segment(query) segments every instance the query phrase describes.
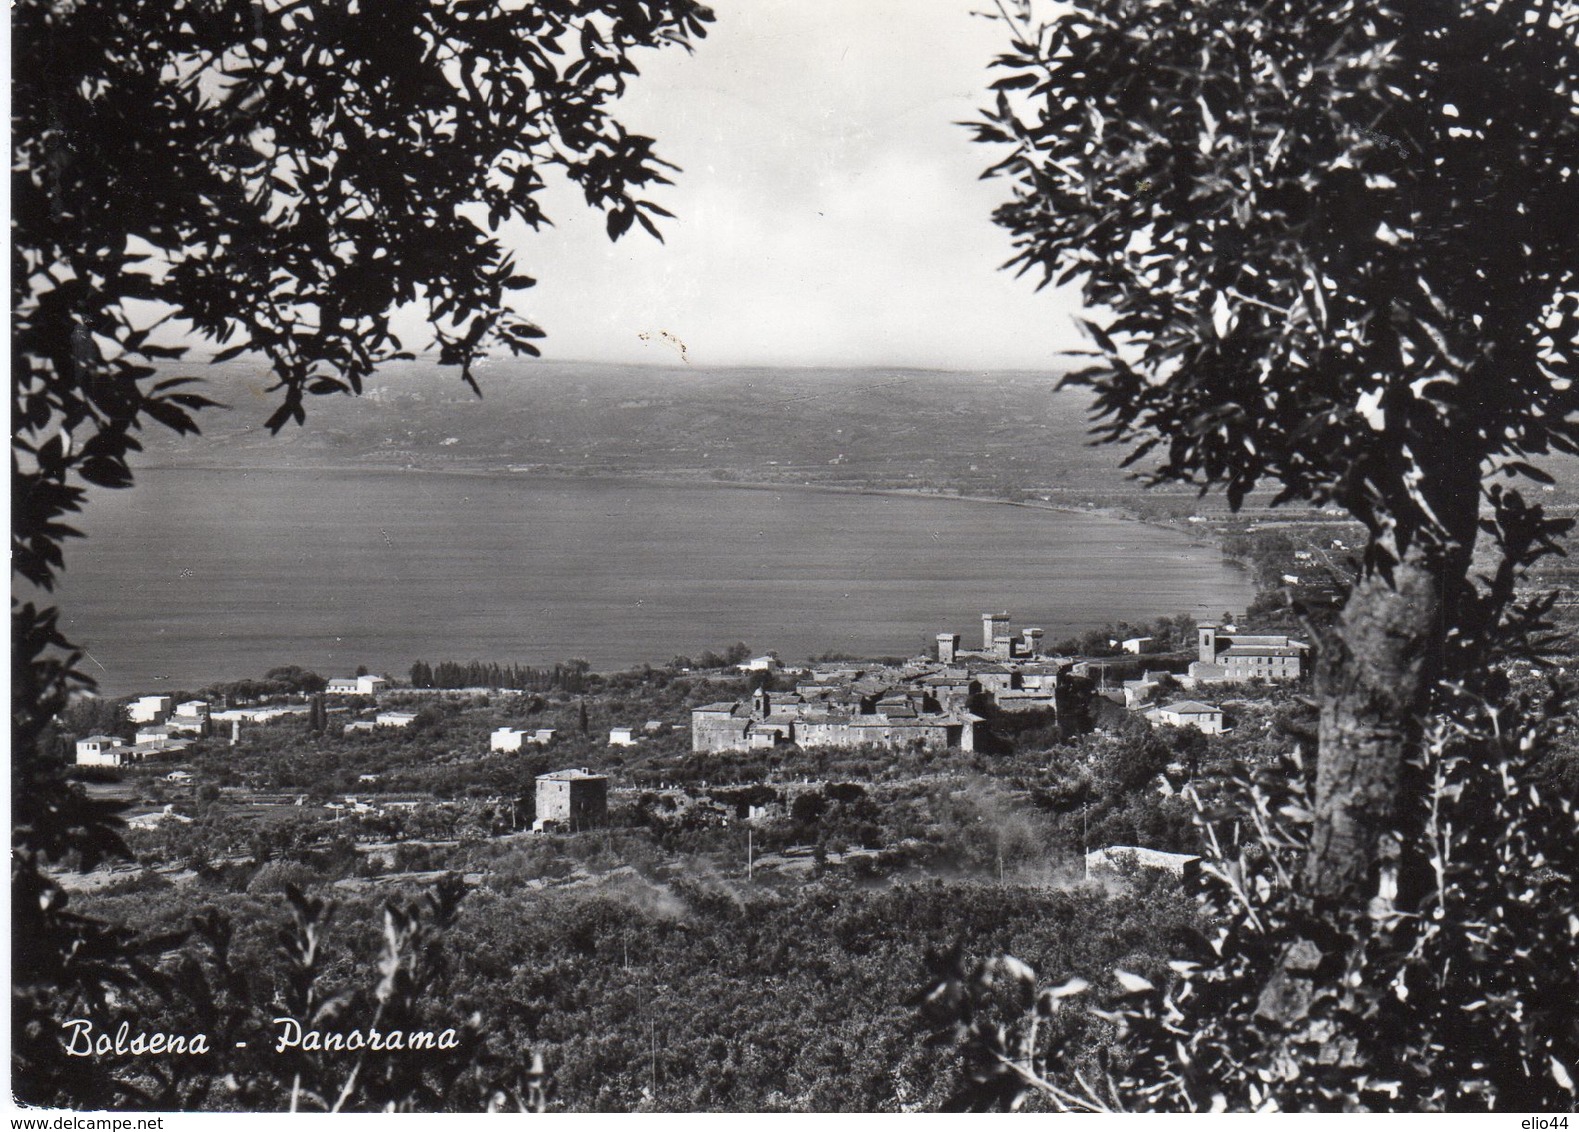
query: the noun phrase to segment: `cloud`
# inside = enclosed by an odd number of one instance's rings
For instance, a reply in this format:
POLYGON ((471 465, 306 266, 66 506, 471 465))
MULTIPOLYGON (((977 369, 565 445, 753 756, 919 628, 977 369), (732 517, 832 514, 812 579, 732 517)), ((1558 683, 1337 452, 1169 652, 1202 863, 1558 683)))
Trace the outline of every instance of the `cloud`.
POLYGON ((639 234, 609 246, 600 217, 587 213, 571 189, 557 188, 548 200, 556 228, 522 238, 522 262, 542 283, 525 297, 524 308, 548 330, 550 357, 672 362, 670 352, 652 345, 661 330, 681 338, 696 364, 926 365, 956 368, 1055 368, 1058 350, 1080 345, 1067 315, 1076 308, 1070 295, 1034 294, 1031 283, 996 269, 1012 252, 1008 235, 990 222, 991 209, 1007 196, 1007 184, 977 180, 992 156, 955 123, 971 117, 988 80, 986 66, 1005 32, 952 0, 864 0, 859 6, 816 0, 727 0, 716 5, 719 20, 692 56, 673 50, 647 56, 620 112, 631 129, 657 136, 660 152, 685 170, 651 195, 678 218, 664 224, 665 246, 639 234))

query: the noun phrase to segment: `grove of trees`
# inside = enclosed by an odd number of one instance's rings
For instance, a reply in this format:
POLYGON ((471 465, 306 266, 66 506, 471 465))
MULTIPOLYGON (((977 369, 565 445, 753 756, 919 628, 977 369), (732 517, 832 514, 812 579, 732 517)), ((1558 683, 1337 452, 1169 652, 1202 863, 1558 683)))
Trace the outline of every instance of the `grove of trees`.
MULTIPOLYGON (((514 302, 534 281, 506 249, 504 236, 548 223, 539 195, 551 175, 569 179, 615 239, 668 213, 644 194, 667 179, 652 139, 626 130, 611 112, 647 48, 693 45, 713 15, 695 0, 599 0, 508 5, 380 0, 370 3, 130 0, 84 3, 27 0, 12 6, 12 572, 42 592, 53 588, 89 486, 127 488, 139 431, 155 424, 189 434, 212 399, 200 393, 185 343, 207 343, 217 361, 248 356, 274 379, 270 430, 305 420, 307 396, 357 391, 379 364, 414 354, 391 330, 398 311, 414 307, 428 319, 439 361, 475 388, 471 365, 491 348, 533 355, 543 334, 514 302)), ((54 610, 13 596, 13 1083, 30 1103, 69 1103, 86 1086, 55 1038, 55 1012, 72 1000, 106 1005, 102 986, 136 968, 134 945, 120 930, 73 915, 47 867, 73 853, 86 867, 125 851, 111 805, 93 803, 65 782, 56 756, 37 742, 73 691, 92 686, 54 610)))
MULTIPOLYGON (((1044 284, 1077 282, 1090 318, 1090 363, 1064 380, 1093 389, 1097 437, 1124 444, 1147 480, 1221 489, 1235 508, 1259 484, 1277 488, 1277 500, 1343 507, 1369 535, 1334 626, 1316 622, 1318 738, 1282 789, 1290 814, 1260 824, 1275 900, 1244 900, 1245 862, 1225 859, 1219 912, 1241 928, 1186 989, 1210 1009, 1154 1026, 1158 1051, 1182 1040, 1117 1096, 1097 1098, 997 1066, 971 1103, 1014 1103, 1035 1087, 1065 1105, 1532 1108, 1573 1102, 1579 1057, 1575 1007, 1545 1013, 1541 970, 1573 971, 1579 940, 1556 927, 1577 911, 1573 799, 1525 797, 1517 785, 1571 712, 1571 682, 1556 678, 1535 698, 1511 690, 1508 666, 1546 661, 1553 599, 1522 594, 1520 580, 1572 528, 1506 481, 1551 481, 1533 459, 1579 447, 1579 6, 1568 1, 1210 0, 1185 6, 1127 0, 1011 0, 1000 7, 1006 44, 975 136, 996 149, 1009 196, 995 217, 1015 238, 1012 264, 1044 284), (1502 916, 1517 890, 1535 911, 1487 947, 1474 927, 1502 916), (1436 1016, 1401 1006, 1393 979, 1434 998, 1436 1016), (1495 1064, 1473 1056, 1477 1041, 1510 1047, 1495 1064), (1499 1003, 1466 1026, 1480 993, 1499 1003)), ((1246 822, 1267 798, 1246 786, 1246 822)))

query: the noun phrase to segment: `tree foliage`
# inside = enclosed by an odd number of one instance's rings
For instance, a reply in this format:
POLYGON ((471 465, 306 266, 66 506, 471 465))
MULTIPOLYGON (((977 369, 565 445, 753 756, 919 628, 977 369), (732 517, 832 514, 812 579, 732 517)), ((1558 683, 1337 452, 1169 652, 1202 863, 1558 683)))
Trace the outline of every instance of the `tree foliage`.
POLYGON ((1426 787, 1416 799, 1424 839, 1390 845, 1385 886, 1366 907, 1334 903, 1309 885, 1302 867, 1313 818, 1313 780, 1296 758, 1270 768, 1233 767, 1199 815, 1207 848, 1201 888, 1211 930, 1194 934, 1152 971, 1114 969, 1095 989, 1105 993, 1088 1011, 1117 1025, 1120 1040, 1100 1075, 1084 1073, 1053 1020, 1092 984, 1085 978, 1039 989, 1035 971, 1007 954, 970 965, 957 953, 939 968, 921 1003, 938 1036, 963 1053, 965 1066, 952 1097, 957 1108, 1016 1108, 1036 1098, 1058 1110, 1568 1111, 1575 1105, 1579 938, 1574 926, 1579 902, 1579 810, 1572 799, 1538 789, 1535 752, 1551 739, 1572 686, 1555 680, 1544 689, 1543 722, 1500 734, 1494 712, 1465 700, 1459 718, 1441 722, 1416 768, 1426 787), (979 1023, 1004 972, 1017 979, 1019 1001, 979 1023))
POLYGON ((1472 478, 1486 457, 1515 461, 1553 449, 1578 452, 1579 233, 1561 220, 1579 206, 1576 9, 1571 3, 1254 3, 1224 0, 1182 8, 1133 0, 1087 0, 1063 18, 1035 25, 1027 0, 977 138, 1013 149, 992 171, 1012 180, 1014 195, 996 216, 1016 237, 1015 264, 1046 282, 1079 279, 1087 305, 1112 313, 1105 326, 1088 323, 1101 360, 1069 380, 1094 386, 1105 438, 1140 441, 1130 461, 1158 453, 1153 478, 1224 485, 1235 503, 1264 479, 1276 482, 1283 498, 1341 503, 1376 532, 1397 525, 1401 539, 1458 537, 1434 495, 1465 460, 1472 478))
POLYGON ((1498 473, 1550 481, 1530 459, 1579 447, 1579 232, 1565 220, 1579 203, 1579 7, 1566 0, 1455 3, 1336 0, 1315 4, 1214 0, 1185 9, 1137 0, 1086 0, 1043 20, 1037 0, 1021 0, 1001 10, 1012 31, 977 138, 1011 150, 991 171, 1010 180, 1013 197, 995 216, 1016 238, 1013 264, 1049 283, 1078 279, 1087 307, 1107 313, 1104 326, 1088 321, 1095 361, 1065 380, 1094 388, 1098 437, 1133 444, 1128 463, 1150 462, 1146 478, 1222 487, 1235 507, 1263 480, 1278 486, 1277 500, 1341 504, 1368 528, 1363 567, 1333 632, 1323 634, 1316 678, 1324 712, 1311 875, 1336 891, 1368 885, 1381 832, 1396 815, 1404 766, 1439 682, 1463 673, 1490 590, 1469 581, 1472 556, 1482 534, 1511 570, 1528 564, 1524 548, 1551 547, 1569 525, 1485 478, 1498 473))
MULTIPOLYGON (((154 424, 191 434, 197 412, 214 404, 178 366, 193 339, 216 346, 214 361, 258 357, 274 379, 270 430, 304 420, 307 395, 357 391, 380 363, 413 355, 392 329, 399 310, 412 307, 428 320, 441 361, 476 389, 471 366, 491 348, 535 356, 542 332, 513 303, 533 282, 505 246, 550 221, 540 201, 551 169, 571 182, 617 240, 637 224, 655 236, 663 209, 643 194, 667 180, 651 139, 626 130, 609 110, 636 74, 639 49, 699 40, 713 14, 695 0, 561 0, 523 5, 382 0, 370 3, 27 0, 13 6, 12 165, 12 571, 31 586, 52 589, 89 486, 130 487, 139 431, 154 424)), ((13 933, 35 956, 18 983, 18 1081, 35 1079, 26 1057, 46 1054, 33 1005, 48 1002, 87 926, 63 912, 64 896, 39 871, 46 863, 124 853, 112 807, 88 804, 37 740, 74 688, 92 687, 53 610, 13 599, 13 933)))
POLYGON ((154 366, 183 352, 158 342, 153 324, 170 322, 222 347, 215 360, 251 353, 266 359, 281 398, 268 427, 305 420, 304 395, 358 390, 378 363, 410 354, 391 331, 391 315, 416 303, 432 324, 443 363, 469 367, 492 344, 535 356, 541 331, 510 306, 510 296, 532 286, 500 239, 507 221, 542 227, 545 172, 558 168, 607 219, 611 238, 668 213, 639 194, 666 179, 650 138, 627 132, 608 110, 636 73, 636 49, 702 37, 712 13, 692 0, 606 0, 513 6, 385 0, 370 5, 120 2, 104 4, 24 3, 12 13, 18 67, 13 90, 13 284, 17 503, 16 570, 46 587, 61 563, 59 518, 83 499, 73 481, 125 487, 134 430, 151 420, 185 433, 207 400, 189 391, 191 377, 160 377, 154 366))
POLYGON ((1094 388, 1098 438, 1130 444, 1147 480, 1222 487, 1235 508, 1263 481, 1278 487, 1276 500, 1340 505, 1366 526, 1368 543, 1333 624, 1317 625, 1315 766, 1265 774, 1206 814, 1208 902, 1222 929, 1161 980, 1125 973, 1105 1015, 1130 1031, 1132 1064, 1098 1078, 1043 1080, 1007 1037, 975 1036, 975 1103, 1015 1105, 1034 1091, 1062 1108, 1534 1108, 1573 1103, 1573 1008, 1552 1008, 1538 971, 1574 967, 1574 802, 1541 794, 1539 753, 1571 710, 1571 688, 1532 697, 1513 692, 1506 672, 1551 661, 1553 597, 1525 597, 1527 574, 1573 526, 1491 477, 1551 478, 1531 460, 1579 448, 1579 231, 1568 221, 1579 198, 1579 7, 1567 0, 1445 2, 1212 0, 1183 7, 1140 0, 1081 0, 1042 20, 1035 0, 1000 7, 1012 37, 977 138, 1011 150, 994 169, 1014 186, 997 219, 1015 235, 1015 265, 1049 283, 1080 279, 1083 299, 1106 323, 1088 322, 1094 362, 1065 380, 1094 388))

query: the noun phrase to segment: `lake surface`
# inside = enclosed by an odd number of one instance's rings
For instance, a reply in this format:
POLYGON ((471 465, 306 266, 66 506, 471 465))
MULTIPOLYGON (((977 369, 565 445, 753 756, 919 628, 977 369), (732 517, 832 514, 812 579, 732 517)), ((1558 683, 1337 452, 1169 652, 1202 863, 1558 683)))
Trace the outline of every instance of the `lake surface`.
POLYGON ((725 647, 738 640, 795 662, 832 649, 859 655, 916 654, 939 632, 958 632, 967 646, 979 642, 981 612, 1008 609, 1017 628, 1039 624, 1052 640, 1121 619, 1136 621, 1181 612, 1215 616, 1243 609, 1253 592, 1247 575, 1175 532, 1122 520, 955 499, 714 486, 668 486, 632 480, 561 479, 391 471, 271 471, 159 469, 142 471, 133 490, 97 492, 77 524, 90 537, 70 542, 59 602, 67 635, 91 654, 85 666, 109 696, 261 675, 278 664, 300 664, 327 676, 351 674, 359 664, 403 678, 414 660, 475 659, 540 664, 581 656, 604 671, 725 647))

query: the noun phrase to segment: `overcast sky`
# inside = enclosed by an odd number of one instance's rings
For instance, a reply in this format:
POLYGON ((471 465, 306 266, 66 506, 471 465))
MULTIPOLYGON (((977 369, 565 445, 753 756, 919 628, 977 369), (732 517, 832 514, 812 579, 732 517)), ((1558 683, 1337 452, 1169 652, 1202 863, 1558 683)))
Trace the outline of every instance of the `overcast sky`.
POLYGON ((692 56, 674 48, 638 56, 643 71, 618 110, 628 128, 657 137, 660 154, 684 170, 651 196, 677 217, 664 223, 665 246, 638 230, 611 246, 601 218, 565 192, 550 198, 556 228, 529 237, 518 262, 540 281, 520 305, 547 330, 546 358, 675 363, 679 339, 693 364, 906 365, 969 369, 1058 367, 1058 350, 1081 345, 1070 319, 1074 296, 1043 292, 997 267, 1012 253, 1009 234, 990 223, 991 209, 1006 197, 1007 183, 977 180, 994 155, 955 123, 973 117, 989 78, 986 65, 1006 40, 1003 26, 971 15, 974 0, 713 0, 718 19, 692 56))

